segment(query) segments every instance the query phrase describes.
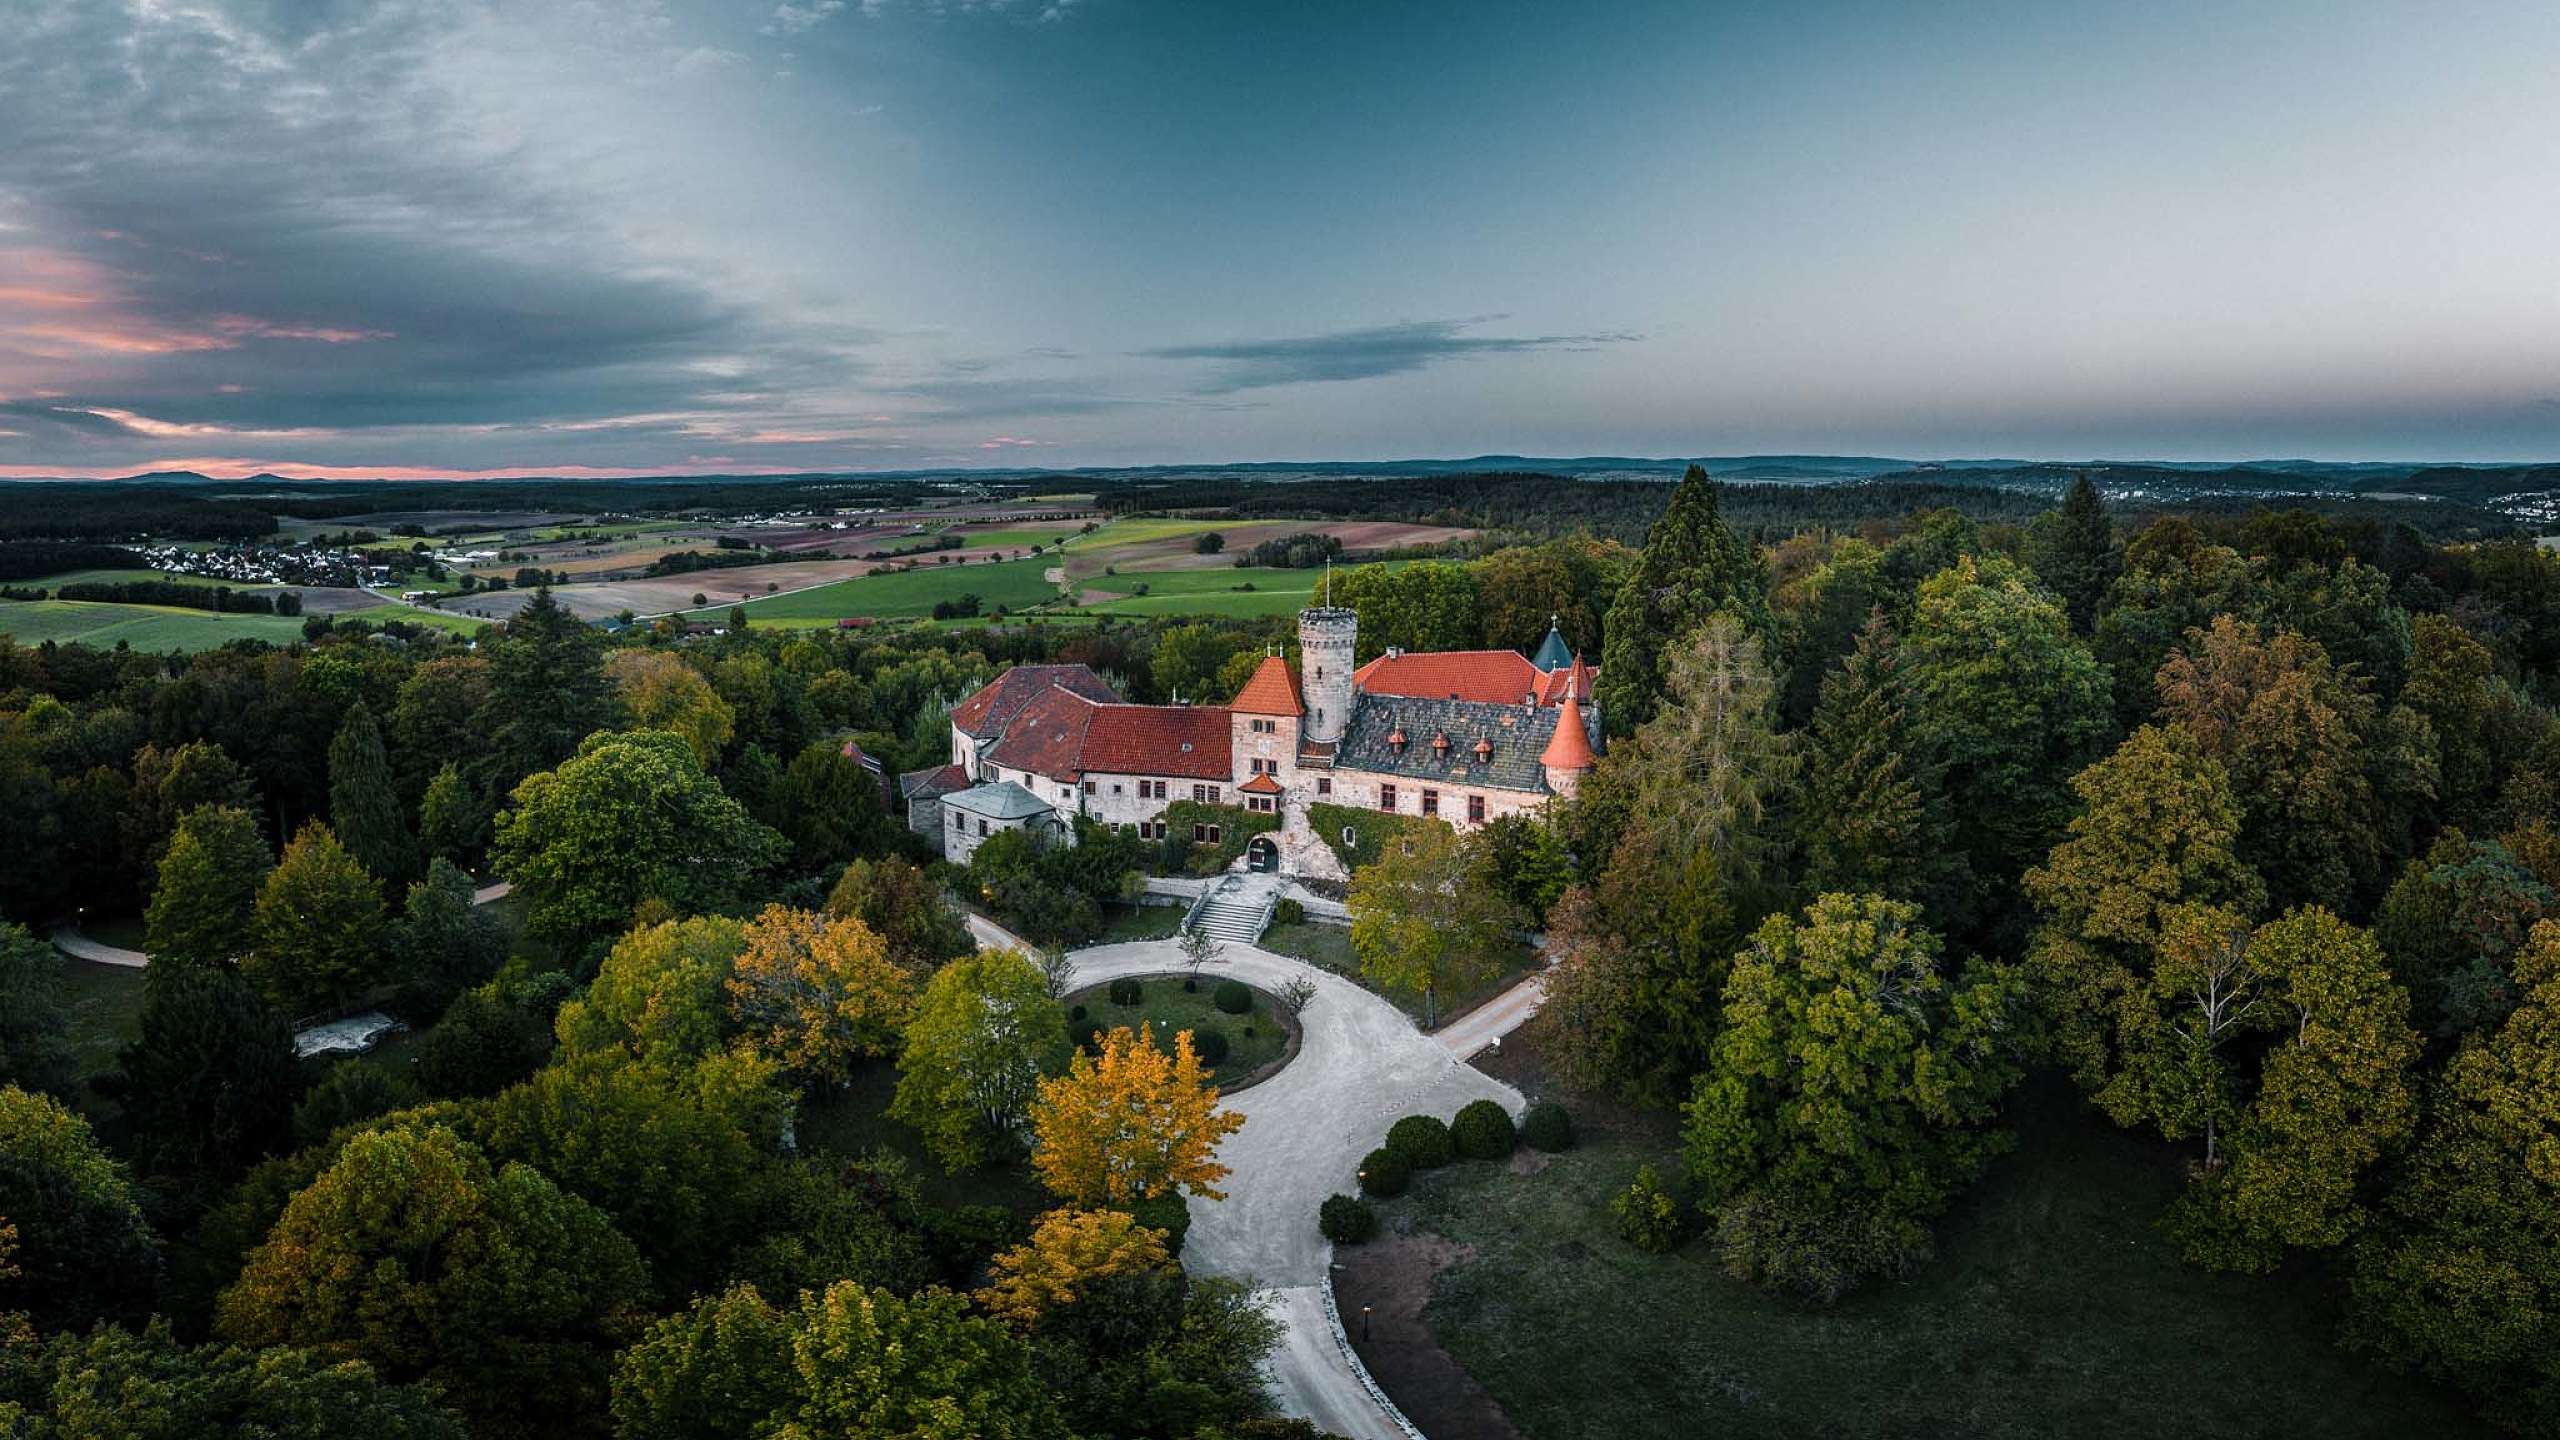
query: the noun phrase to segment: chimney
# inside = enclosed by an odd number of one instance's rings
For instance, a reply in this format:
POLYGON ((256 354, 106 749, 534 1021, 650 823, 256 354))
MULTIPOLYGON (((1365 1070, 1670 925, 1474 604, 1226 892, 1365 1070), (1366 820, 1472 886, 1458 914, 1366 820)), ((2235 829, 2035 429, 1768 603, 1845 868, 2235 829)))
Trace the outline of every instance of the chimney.
POLYGON ((1387 659, 1399 659, 1403 653, 1402 647, 1390 646, 1384 651, 1387 659))

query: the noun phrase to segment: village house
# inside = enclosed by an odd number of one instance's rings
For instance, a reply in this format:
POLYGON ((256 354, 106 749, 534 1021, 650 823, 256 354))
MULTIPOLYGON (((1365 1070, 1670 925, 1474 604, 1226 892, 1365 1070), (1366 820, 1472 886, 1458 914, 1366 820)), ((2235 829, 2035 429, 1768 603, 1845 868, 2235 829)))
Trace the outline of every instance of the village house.
POLYGON ((1267 655, 1226 706, 1131 705, 1085 665, 1017 665, 961 702, 951 714, 951 762, 899 777, 910 825, 959 863, 998 829, 1033 827, 1068 834, 1076 815, 1155 839, 1167 835, 1167 807, 1185 800, 1274 815, 1280 826, 1252 842, 1244 861, 1256 868, 1339 878, 1341 865, 1309 820, 1311 806, 1335 805, 1444 820, 1462 831, 1572 795, 1603 746, 1592 675, 1552 626, 1534 658, 1509 650, 1383 654, 1355 667, 1357 615, 1349 609, 1317 606, 1299 614, 1299 662, 1267 655))

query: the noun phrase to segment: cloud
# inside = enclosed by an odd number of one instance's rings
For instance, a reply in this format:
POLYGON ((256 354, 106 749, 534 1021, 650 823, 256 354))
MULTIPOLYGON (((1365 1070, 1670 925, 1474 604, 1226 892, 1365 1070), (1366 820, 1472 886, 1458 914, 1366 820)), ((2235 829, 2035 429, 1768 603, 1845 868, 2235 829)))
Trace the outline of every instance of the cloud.
POLYGON ((1137 352, 1149 358, 1212 362, 1217 369, 1196 393, 1213 395, 1290 384, 1359 380, 1418 371, 1449 360, 1544 351, 1586 351, 1643 338, 1630 332, 1527 336, 1473 335, 1465 331, 1504 317, 1484 316, 1465 319, 1414 321, 1300 337, 1241 340, 1160 347, 1137 352))
MULTIPOLYGON (((787 37, 803 34, 844 10, 844 0, 812 0, 805 4, 785 3, 778 6, 771 18, 761 29, 763 34, 787 37)), ((866 2, 863 13, 875 13, 875 6, 866 2)))

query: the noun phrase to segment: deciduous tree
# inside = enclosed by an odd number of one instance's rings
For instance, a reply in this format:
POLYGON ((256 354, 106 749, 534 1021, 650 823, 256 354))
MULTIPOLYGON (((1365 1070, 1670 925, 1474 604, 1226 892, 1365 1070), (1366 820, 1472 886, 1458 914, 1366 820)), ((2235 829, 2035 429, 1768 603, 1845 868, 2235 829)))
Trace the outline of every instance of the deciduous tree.
POLYGON ((1099 1056, 1076 1052, 1065 1075, 1043 1080, 1030 1112, 1036 1139, 1032 1166, 1051 1191, 1072 1204, 1089 1208, 1145 1200, 1182 1192, 1211 1199, 1226 1198, 1214 1185, 1230 1172, 1213 1158, 1218 1142, 1244 1125, 1243 1116, 1217 1108, 1217 1092, 1208 1082, 1186 1032, 1177 1032, 1171 1054, 1156 1048, 1150 1035, 1119 1026, 1103 1037, 1099 1056))
POLYGON ((915 1001, 916 978, 889 957, 884 940, 857 919, 830 919, 813 912, 772 905, 744 928, 745 946, 726 985, 731 1014, 749 1044, 786 1069, 814 1079, 843 1082, 861 1061, 890 1053, 915 1001))
POLYGON ((1122 1211, 1059 1209, 1044 1214, 1028 1242, 1000 1253, 991 1261, 988 1283, 974 1295, 981 1309, 1021 1331, 1035 1329, 1050 1313, 1073 1305, 1096 1284, 1121 1275, 1166 1271, 1173 1265, 1161 1232, 1146 1228, 1122 1211))
POLYGON ((253 947, 243 960, 241 970, 271 1001, 290 1012, 337 1006, 386 977, 381 945, 384 925, 380 886, 326 826, 313 820, 298 833, 260 888, 255 913, 253 947))
POLYGON ((270 855, 253 816, 240 809, 216 806, 192 810, 181 820, 160 865, 158 881, 145 915, 146 945, 152 955, 180 964, 227 965, 248 951, 253 943, 255 905, 270 865, 270 855))
POLYGON ((605 662, 605 674, 634 729, 667 731, 683 737, 704 769, 714 769, 734 733, 735 715, 702 674, 669 650, 624 650, 615 651, 605 662))
POLYGON ((742 923, 725 917, 705 916, 635 927, 614 944, 583 994, 561 1007, 555 1024, 560 1043, 572 1055, 615 1049, 656 1064, 687 1064, 721 1049, 732 1032, 725 989, 747 944, 742 923))
POLYGON ((63 1006, 62 963, 54 949, 21 927, 0 922, 0 1084, 40 1093, 63 1093, 73 1081, 75 1065, 67 1034, 69 1018, 63 1006))
POLYGON ((1947 976, 1938 938, 1920 925, 1918 907, 1877 897, 1832 893, 1806 908, 1801 921, 1780 914, 1767 920, 1733 964, 1712 1068, 1700 1076, 1684 1113, 1683 1153, 1704 1205, 1717 1214, 1719 1241, 1727 1266, 1743 1278, 1829 1300, 1872 1273, 1895 1270, 1927 1249, 1926 1221, 2009 1140, 1995 1125, 2000 1097, 2024 1072, 2013 1034, 2023 986, 2013 971, 1982 965, 1947 976))
POLYGON ((1444 990, 1466 990, 1499 974, 1503 951, 1520 919, 1489 876, 1474 849, 1447 826, 1421 825, 1406 832, 1377 859, 1353 873, 1348 899, 1352 947, 1365 977, 1385 987, 1421 996, 1426 1006, 1426 1028, 1436 1023, 1436 1001, 1444 990))
POLYGON ((606 1366, 611 1350, 634 1331, 646 1273, 636 1253, 598 1211, 523 1163, 496 1167, 446 1127, 364 1133, 349 1140, 330 1167, 293 1199, 217 1306, 217 1330, 224 1338, 248 1345, 290 1344, 364 1362, 395 1382, 426 1378, 440 1384, 481 1436, 532 1436, 593 1431, 604 1414, 606 1366))
POLYGON ((1069 1049, 1063 1007, 1049 995, 1040 967, 1016 950, 981 951, 951 962, 931 977, 906 1027, 891 1115, 921 1132, 930 1151, 949 1170, 972 1166, 987 1156, 991 1141, 1020 1136, 1043 1077, 1066 1069, 1069 1049))
POLYGON ((595 735, 558 769, 530 776, 514 790, 510 809, 499 818, 492 854, 498 869, 532 902, 527 925, 534 935, 577 947, 620 928, 644 899, 657 899, 684 913, 714 909, 734 898, 747 879, 780 857, 783 841, 722 792, 681 738, 664 731, 595 735))
POLYGON ((40 1328, 78 1330, 102 1320, 137 1319, 148 1312, 162 1272, 158 1242, 142 1213, 140 1198, 125 1169, 97 1143, 87 1122, 48 1097, 0 1086, 0 1215, 16 1232, 15 1266, 0 1268, 0 1310, 25 1313, 40 1328))

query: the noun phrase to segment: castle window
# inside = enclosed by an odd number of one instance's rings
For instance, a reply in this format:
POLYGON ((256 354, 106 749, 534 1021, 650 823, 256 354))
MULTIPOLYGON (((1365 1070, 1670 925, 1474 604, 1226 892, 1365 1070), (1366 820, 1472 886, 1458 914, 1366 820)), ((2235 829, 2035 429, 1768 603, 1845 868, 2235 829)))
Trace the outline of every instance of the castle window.
POLYGON ((1383 811, 1394 812, 1397 808, 1398 795, 1396 785, 1388 784, 1380 786, 1378 808, 1383 811))
POLYGON ((1341 831, 1341 843, 1345 849, 1357 849, 1359 833, 1356 827, 1344 826, 1341 831))
POLYGON ((1332 795, 1334 789, 1330 777, 1318 777, 1316 781, 1316 795, 1323 797, 1328 797, 1332 795))
POLYGON ((1421 813, 1427 817, 1436 817, 1439 812, 1439 793, 1436 789, 1426 788, 1421 791, 1421 813))
POLYGON ((1470 824, 1482 824, 1485 819, 1485 798, 1480 795, 1468 795, 1467 800, 1467 818, 1470 824))

